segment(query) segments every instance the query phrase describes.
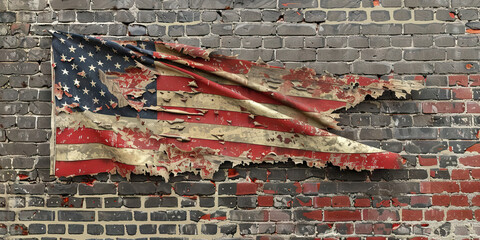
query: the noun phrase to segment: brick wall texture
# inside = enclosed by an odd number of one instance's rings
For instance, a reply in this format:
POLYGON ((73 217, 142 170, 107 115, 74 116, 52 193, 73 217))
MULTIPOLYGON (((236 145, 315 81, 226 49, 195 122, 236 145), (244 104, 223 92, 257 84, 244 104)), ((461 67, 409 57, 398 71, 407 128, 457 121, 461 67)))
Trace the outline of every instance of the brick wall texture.
POLYGON ((163 0, 0 0, 0 236, 10 239, 254 239, 296 240, 309 239, 471 239, 480 236, 480 156, 479 125, 480 121, 479 18, 480 0, 163 0), (308 66, 320 73, 327 72, 335 75, 356 74, 373 77, 423 81, 426 87, 401 100, 387 93, 377 100, 369 100, 352 109, 339 111, 339 120, 344 130, 334 133, 390 151, 401 153, 407 160, 406 168, 399 170, 379 170, 371 172, 358 172, 331 167, 316 169, 290 163, 267 164, 233 167, 228 163, 223 164, 212 180, 203 180, 192 174, 180 174, 166 182, 159 177, 135 175, 128 180, 118 175, 104 174, 57 179, 49 176, 49 148, 51 103, 50 38, 48 29, 111 37, 160 39, 213 49, 222 54, 236 54, 240 59, 253 60, 260 58, 273 65, 291 67, 308 66))

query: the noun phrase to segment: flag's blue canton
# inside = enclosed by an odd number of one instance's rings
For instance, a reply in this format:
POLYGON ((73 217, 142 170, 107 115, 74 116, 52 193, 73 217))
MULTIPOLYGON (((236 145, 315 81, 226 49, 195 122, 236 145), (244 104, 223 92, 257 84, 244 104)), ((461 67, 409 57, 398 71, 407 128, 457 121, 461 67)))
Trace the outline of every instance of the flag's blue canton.
MULTIPOLYGON (((155 49, 154 42, 146 41, 136 41, 138 47, 130 45, 123 46, 115 42, 74 34, 70 34, 59 32, 53 32, 53 57, 55 76, 55 83, 61 86, 62 90, 71 94, 71 97, 64 95, 61 100, 55 99, 56 106, 60 107, 74 103, 78 103, 79 107, 73 108, 72 111, 95 111, 102 114, 117 115, 133 117, 139 116, 143 118, 156 118, 156 112, 148 110, 143 110, 139 112, 129 106, 112 108, 111 105, 118 103, 117 98, 111 94, 105 85, 100 81, 99 74, 99 70, 106 72, 117 72, 124 73, 126 68, 135 66, 135 60, 142 62, 142 64, 149 65, 153 64, 152 53, 155 49), (134 51, 143 53, 148 55, 140 57, 136 56, 134 51), (102 106, 101 110, 97 109, 102 106)), ((146 91, 141 98, 135 101, 144 101, 146 106, 156 105, 156 93, 146 91)), ((156 89, 156 80, 147 86, 147 89, 156 89)))

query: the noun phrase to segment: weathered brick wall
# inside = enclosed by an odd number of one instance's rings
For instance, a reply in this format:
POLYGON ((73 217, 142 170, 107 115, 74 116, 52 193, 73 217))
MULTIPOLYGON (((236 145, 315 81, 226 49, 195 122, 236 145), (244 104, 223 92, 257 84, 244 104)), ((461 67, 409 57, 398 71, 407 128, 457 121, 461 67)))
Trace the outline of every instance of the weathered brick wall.
POLYGON ((263 239, 311 239, 315 238, 384 239, 471 238, 480 236, 480 176, 479 135, 480 111, 479 36, 479 0, 181 0, 0 0, 0 236, 43 239, 68 238, 76 239, 99 238, 202 239, 234 238, 263 239), (238 54, 241 59, 256 60, 260 57, 269 64, 291 67, 308 66, 320 73, 325 71, 338 75, 350 73, 386 78, 424 81, 425 89, 414 93, 405 100, 399 100, 388 94, 347 111, 340 111, 340 122, 346 130, 336 133, 371 145, 402 154, 408 161, 406 169, 368 172, 341 171, 337 168, 314 169, 289 163, 253 165, 233 168, 226 162, 211 182, 190 174, 173 177, 166 183, 160 177, 134 176, 128 181, 120 176, 107 174, 56 179, 49 176, 50 98, 50 38, 44 30, 52 28, 84 34, 139 37, 145 36, 210 48, 225 54, 238 54))

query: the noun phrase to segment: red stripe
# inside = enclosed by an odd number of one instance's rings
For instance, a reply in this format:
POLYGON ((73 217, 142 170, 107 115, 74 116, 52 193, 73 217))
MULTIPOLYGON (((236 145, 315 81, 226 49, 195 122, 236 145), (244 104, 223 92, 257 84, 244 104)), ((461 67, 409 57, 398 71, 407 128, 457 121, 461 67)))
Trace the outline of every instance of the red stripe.
POLYGON ((86 160, 70 162, 64 161, 56 161, 55 166, 55 176, 70 176, 87 175, 91 175, 100 173, 105 172, 109 172, 116 168, 120 174, 124 176, 135 168, 135 166, 116 162, 110 159, 93 159, 89 160, 86 160))
MULTIPOLYGON (((238 157, 247 153, 247 157, 255 161, 261 162, 268 159, 268 154, 272 152, 279 156, 292 157, 304 157, 309 158, 316 162, 325 163, 334 159, 334 165, 342 167, 350 166, 355 169, 374 169, 379 168, 394 169, 399 168, 399 155, 395 153, 384 152, 380 153, 327 153, 279 147, 273 147, 261 145, 231 142, 222 142, 215 140, 193 139, 188 142, 180 142, 173 138, 163 138, 158 140, 150 139, 148 133, 134 133, 136 138, 149 139, 142 145, 149 148, 138 148, 156 150, 163 144, 172 145, 181 150, 184 151, 185 157, 199 157, 190 155, 193 149, 200 147, 206 147, 214 150, 218 150, 219 155, 238 157)), ((120 134, 115 134, 111 131, 105 130, 97 130, 86 128, 81 128, 77 129, 65 129, 61 131, 57 129, 57 144, 75 144, 98 143, 120 148, 129 147, 122 138, 120 134), (108 136, 116 135, 117 143, 110 141, 95 142, 101 135, 108 136), (68 135, 68 138, 61 135, 68 135)))
POLYGON ((283 103, 271 97, 272 93, 277 99, 284 99, 284 101, 290 101, 303 106, 302 108, 306 109, 310 112, 325 112, 333 109, 337 109, 346 106, 346 102, 324 99, 309 98, 293 96, 288 96, 272 92, 262 93, 246 87, 235 85, 226 85, 218 84, 225 88, 238 93, 245 98, 236 98, 224 91, 220 91, 217 89, 210 87, 210 85, 200 81, 196 81, 192 78, 173 76, 168 76, 160 75, 157 79, 157 90, 170 91, 178 91, 193 92, 192 88, 196 91, 208 94, 213 94, 242 100, 247 99, 253 100, 260 103, 282 105, 283 103), (198 87, 194 88, 187 85, 194 80, 198 87))

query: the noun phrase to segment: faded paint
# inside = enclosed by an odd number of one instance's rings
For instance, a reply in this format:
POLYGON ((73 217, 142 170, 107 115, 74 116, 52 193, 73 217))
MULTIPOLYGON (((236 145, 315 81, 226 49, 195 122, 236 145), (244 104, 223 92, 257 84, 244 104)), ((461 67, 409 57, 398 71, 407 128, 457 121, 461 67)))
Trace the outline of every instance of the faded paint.
MULTIPOLYGON (((419 89, 421 84, 415 81, 383 80, 354 76, 339 78, 328 76, 318 76, 311 68, 285 69, 213 54, 207 50, 179 44, 154 42, 156 52, 138 48, 130 41, 124 56, 135 60, 135 66, 126 68, 117 72, 97 70, 100 81, 117 100, 91 110, 78 111, 79 103, 55 106, 54 126, 56 133, 53 140, 56 144, 52 152, 59 163, 55 168, 57 175, 74 175, 107 171, 117 171, 126 176, 131 172, 160 175, 167 179, 170 173, 193 171, 209 179, 223 161, 231 161, 234 165, 262 161, 274 162, 292 160, 297 163, 307 162, 311 167, 322 167, 329 162, 338 166, 357 170, 383 168, 399 168, 402 164, 400 155, 370 147, 332 134, 321 128, 338 128, 332 112, 337 109, 352 107, 364 100, 367 95, 377 98, 387 89, 394 91, 397 97, 403 97, 413 89, 419 89), (109 109, 130 108, 138 111, 156 111, 157 119, 101 114, 104 106, 109 109), (142 100, 146 92, 156 94, 157 104, 146 106, 142 100), (104 168, 96 170, 94 165, 81 165, 84 169, 76 169, 78 161, 100 164, 104 168), (148 85, 157 80, 157 89, 147 89, 148 85), (111 160, 112 164, 106 164, 105 160, 111 160), (144 57, 152 57, 147 62, 144 57)), ((71 96, 60 81, 55 81, 53 90, 56 100, 71 96)))

